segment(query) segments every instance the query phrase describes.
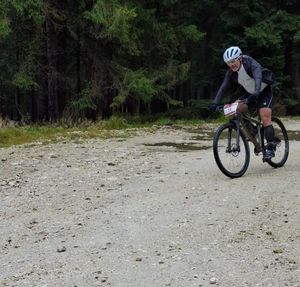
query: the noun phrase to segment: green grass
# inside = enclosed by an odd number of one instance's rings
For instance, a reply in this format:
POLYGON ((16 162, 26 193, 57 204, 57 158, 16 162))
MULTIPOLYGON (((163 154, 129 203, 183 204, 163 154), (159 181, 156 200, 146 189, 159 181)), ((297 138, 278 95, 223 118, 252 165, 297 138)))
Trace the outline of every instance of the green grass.
MULTIPOLYGON (((29 144, 39 142, 43 144, 51 143, 68 140, 71 140, 79 142, 86 139, 97 138, 106 139, 104 138, 120 137, 125 138, 131 135, 134 131, 136 129, 144 128, 149 130, 159 128, 157 127, 166 125, 185 126, 196 126, 207 123, 206 121, 198 119, 180 120, 173 120, 167 117, 156 118, 156 119, 132 117, 130 118, 112 117, 111 119, 97 122, 96 123, 84 122, 70 127, 65 124, 41 125, 14 127, 4 127, 0 128, 0 147, 9 147, 15 145, 29 144)), ((211 120, 210 122, 218 121, 216 120, 211 120)))
POLYGON ((42 127, 21 127, 1 128, 0 131, 0 147, 7 147, 12 145, 16 145, 33 142, 36 141, 43 139, 44 140, 53 140, 58 133, 60 132, 61 128, 48 127, 44 127, 40 126, 42 127))
MULTIPOLYGON (((77 142, 81 142, 87 139, 98 138, 103 139, 115 137, 124 138, 128 137, 134 133, 136 129, 145 129, 150 131, 164 125, 171 126, 181 127, 185 126, 196 127, 207 124, 220 124, 226 122, 228 119, 221 115, 217 118, 204 119, 179 119, 175 120, 170 117, 157 117, 153 118, 147 117, 128 117, 126 118, 113 116, 109 120, 105 120, 96 122, 90 122, 86 121, 79 124, 72 125, 68 125, 64 122, 51 125, 39 125, 15 127, 4 127, 0 128, 0 147, 9 147, 15 145, 29 144, 38 142, 45 144, 69 140, 77 142)), ((300 116, 296 117, 292 117, 291 119, 300 120, 300 116)))

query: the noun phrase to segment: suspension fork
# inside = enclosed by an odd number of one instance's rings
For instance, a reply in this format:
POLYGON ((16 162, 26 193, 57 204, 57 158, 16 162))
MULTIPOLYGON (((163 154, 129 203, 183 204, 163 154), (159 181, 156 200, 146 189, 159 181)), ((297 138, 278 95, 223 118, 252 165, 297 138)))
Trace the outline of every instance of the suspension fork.
MULTIPOLYGON (((237 119, 233 119, 229 121, 231 122, 230 123, 236 127, 237 133, 236 146, 234 151, 240 151, 240 121, 236 120, 237 119)), ((233 151, 232 148, 232 128, 230 128, 229 131, 227 142, 227 146, 226 151, 227 153, 231 153, 233 151)))

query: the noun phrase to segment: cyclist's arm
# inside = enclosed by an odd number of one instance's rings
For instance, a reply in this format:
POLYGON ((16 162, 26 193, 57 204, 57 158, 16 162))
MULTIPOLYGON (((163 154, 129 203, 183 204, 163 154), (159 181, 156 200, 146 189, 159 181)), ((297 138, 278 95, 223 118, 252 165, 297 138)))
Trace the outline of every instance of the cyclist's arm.
POLYGON ((230 77, 230 72, 229 70, 227 71, 222 84, 221 85, 217 93, 213 102, 216 104, 220 104, 225 95, 226 92, 231 88, 232 84, 231 75, 230 77))
POLYGON ((251 65, 252 75, 255 82, 255 87, 254 94, 259 95, 260 93, 262 81, 262 67, 257 61, 252 58, 251 61, 251 65))

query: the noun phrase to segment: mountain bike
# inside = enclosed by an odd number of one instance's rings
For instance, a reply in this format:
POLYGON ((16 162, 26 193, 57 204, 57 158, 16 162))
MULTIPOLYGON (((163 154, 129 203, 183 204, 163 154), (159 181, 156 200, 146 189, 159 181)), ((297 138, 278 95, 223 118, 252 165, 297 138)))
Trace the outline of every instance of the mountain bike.
MULTIPOLYGON (((223 111, 225 116, 230 118, 227 123, 221 125, 215 132, 213 140, 213 152, 216 163, 222 173, 231 178, 237 178, 243 176, 247 170, 250 162, 250 151, 249 142, 252 142, 254 146, 254 154, 257 155, 263 154, 267 144, 264 134, 264 129, 258 115, 257 119, 247 114, 237 112, 237 107, 238 103, 231 103, 233 104, 224 105, 218 107, 217 111, 223 111)), ((285 127, 281 120, 276 117, 272 117, 272 122, 275 132, 274 146, 275 156, 267 162, 272 167, 277 168, 282 167, 287 161, 289 153, 289 141, 287 132, 285 127)))

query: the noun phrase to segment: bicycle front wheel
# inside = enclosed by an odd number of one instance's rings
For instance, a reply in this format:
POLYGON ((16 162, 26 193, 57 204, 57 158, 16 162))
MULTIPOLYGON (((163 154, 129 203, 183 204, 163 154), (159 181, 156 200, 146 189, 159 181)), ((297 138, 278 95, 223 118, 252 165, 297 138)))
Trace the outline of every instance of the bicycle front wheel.
POLYGON ((287 133, 286 129, 283 124, 278 118, 274 117, 272 117, 272 124, 274 128, 275 134, 275 138, 274 142, 275 146, 275 156, 267 163, 270 165, 275 168, 282 167, 285 163, 287 160, 289 153, 289 142, 287 133))
POLYGON ((238 136, 236 126, 232 123, 226 123, 218 128, 214 136, 213 143, 213 151, 215 160, 220 170, 227 176, 231 178, 237 178, 242 176, 247 170, 249 165, 250 159, 249 143, 247 141, 244 135, 240 132, 238 136))

